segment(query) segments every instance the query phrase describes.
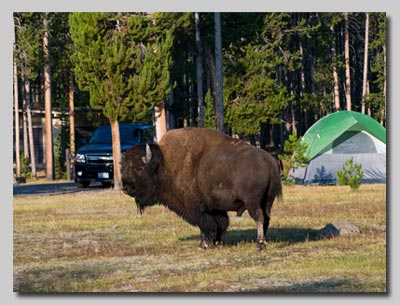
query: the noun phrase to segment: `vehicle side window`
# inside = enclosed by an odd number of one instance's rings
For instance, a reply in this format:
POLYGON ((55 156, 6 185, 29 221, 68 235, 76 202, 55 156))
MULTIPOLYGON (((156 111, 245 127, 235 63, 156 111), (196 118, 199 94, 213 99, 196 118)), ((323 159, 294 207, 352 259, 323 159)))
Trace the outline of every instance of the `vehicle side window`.
POLYGON ((141 143, 141 133, 139 129, 134 129, 133 134, 133 144, 137 143, 141 143))
POLYGON ((142 136, 141 143, 152 143, 153 141, 154 136, 153 129, 151 128, 146 128, 142 130, 142 136))

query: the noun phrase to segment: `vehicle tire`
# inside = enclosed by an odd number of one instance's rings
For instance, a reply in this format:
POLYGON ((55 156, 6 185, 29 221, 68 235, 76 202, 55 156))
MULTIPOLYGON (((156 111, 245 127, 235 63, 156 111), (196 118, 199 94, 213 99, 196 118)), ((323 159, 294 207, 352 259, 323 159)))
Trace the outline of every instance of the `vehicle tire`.
POLYGON ((76 182, 76 186, 79 188, 87 188, 89 186, 90 182, 76 182))

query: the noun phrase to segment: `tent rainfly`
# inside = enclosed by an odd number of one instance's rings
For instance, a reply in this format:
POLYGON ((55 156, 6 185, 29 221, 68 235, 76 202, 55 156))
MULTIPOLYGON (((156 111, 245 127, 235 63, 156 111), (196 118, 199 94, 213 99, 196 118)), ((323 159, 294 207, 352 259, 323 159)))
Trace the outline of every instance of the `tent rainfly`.
POLYGON ((342 170, 342 166, 348 159, 353 158, 354 163, 361 164, 363 173, 362 183, 386 183, 386 129, 369 116, 357 112, 349 111, 340 111, 322 118, 309 128, 303 137, 301 143, 307 143, 307 149, 305 155, 309 161, 307 167, 299 168, 291 172, 297 184, 337 184, 337 172, 342 170))

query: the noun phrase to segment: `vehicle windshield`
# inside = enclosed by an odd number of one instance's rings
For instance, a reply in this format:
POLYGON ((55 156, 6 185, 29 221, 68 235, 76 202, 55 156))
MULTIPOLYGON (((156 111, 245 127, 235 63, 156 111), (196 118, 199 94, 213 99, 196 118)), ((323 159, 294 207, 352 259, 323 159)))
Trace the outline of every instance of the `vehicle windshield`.
MULTIPOLYGON (((120 135, 121 145, 131 145, 141 143, 147 143, 152 141, 152 128, 136 128, 131 125, 120 125, 120 135)), ((91 144, 112 144, 111 128, 110 124, 106 126, 103 126, 96 129, 91 138, 89 142, 91 144)))

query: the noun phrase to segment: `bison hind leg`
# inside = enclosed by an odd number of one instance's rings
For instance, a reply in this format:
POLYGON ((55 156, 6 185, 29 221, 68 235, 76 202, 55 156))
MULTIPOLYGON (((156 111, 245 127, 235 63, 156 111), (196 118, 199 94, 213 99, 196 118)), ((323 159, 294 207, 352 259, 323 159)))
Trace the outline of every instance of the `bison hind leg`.
POLYGON ((200 215, 200 220, 199 225, 201 232, 201 241, 199 247, 205 249, 209 247, 209 243, 216 245, 222 245, 222 236, 226 231, 229 225, 229 218, 227 212, 218 210, 214 210, 212 211, 203 211, 200 215))

